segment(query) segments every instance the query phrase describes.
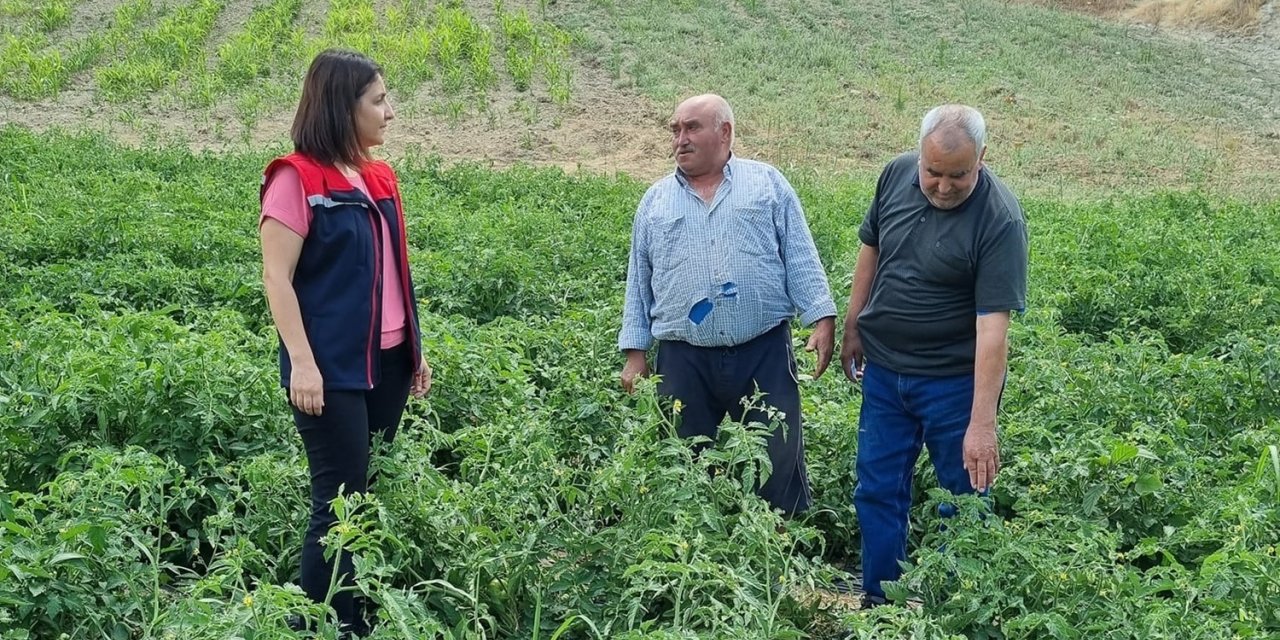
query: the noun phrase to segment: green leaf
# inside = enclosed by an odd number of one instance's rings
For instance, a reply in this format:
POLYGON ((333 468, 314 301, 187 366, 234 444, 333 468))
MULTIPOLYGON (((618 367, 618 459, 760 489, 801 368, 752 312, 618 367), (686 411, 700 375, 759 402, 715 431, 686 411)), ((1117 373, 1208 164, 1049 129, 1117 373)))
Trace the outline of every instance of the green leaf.
POLYGON ((1114 445, 1109 456, 1110 464, 1119 464, 1136 458, 1139 454, 1139 448, 1133 444, 1122 442, 1114 445))
POLYGON ((1144 474, 1138 477, 1134 487, 1137 493, 1144 496, 1153 494, 1159 491, 1164 486, 1158 474, 1150 473, 1152 474, 1144 474))
POLYGON ((67 552, 63 552, 55 555, 49 562, 50 564, 54 565, 74 560, 84 559, 88 557, 82 554, 67 552))
POLYGON ((1099 499, 1105 491, 1105 485, 1098 484, 1094 486, 1087 491, 1084 497, 1083 504, 1083 511, 1086 515, 1091 514, 1096 511, 1096 506, 1099 499))
POLYGON ((23 537, 30 537, 31 534, 29 529, 11 521, 0 521, 0 526, 14 534, 23 537))
POLYGON ((101 526, 95 525, 89 528, 87 532, 87 536, 95 552, 101 552, 107 547, 107 533, 105 528, 101 526))

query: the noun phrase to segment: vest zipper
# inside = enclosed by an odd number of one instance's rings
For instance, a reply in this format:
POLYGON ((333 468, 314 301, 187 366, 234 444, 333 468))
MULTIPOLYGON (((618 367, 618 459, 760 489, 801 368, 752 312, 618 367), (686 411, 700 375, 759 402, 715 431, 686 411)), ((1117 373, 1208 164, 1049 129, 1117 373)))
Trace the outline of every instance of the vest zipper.
POLYGON ((371 314, 367 353, 367 381, 369 389, 374 388, 373 371, 373 364, 375 344, 374 340, 376 336, 380 336, 379 308, 381 303, 379 292, 379 283, 382 277, 381 256, 380 248, 382 242, 380 220, 381 214, 375 204, 369 211, 369 219, 373 236, 374 272, 373 285, 371 291, 371 314))

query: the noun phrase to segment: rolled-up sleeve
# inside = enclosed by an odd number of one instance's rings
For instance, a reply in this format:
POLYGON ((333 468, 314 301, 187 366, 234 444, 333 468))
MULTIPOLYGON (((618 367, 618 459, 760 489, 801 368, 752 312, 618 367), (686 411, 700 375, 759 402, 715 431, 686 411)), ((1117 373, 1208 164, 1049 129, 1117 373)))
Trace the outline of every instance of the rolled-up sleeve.
POLYGON ((648 208, 652 198, 652 189, 641 201, 634 219, 627 275, 627 280, 621 329, 619 333, 618 344, 620 350, 648 350, 654 342, 651 326, 651 312, 654 302, 652 286, 652 266, 649 259, 648 240, 648 208))
POLYGON ((777 212, 783 261, 785 267, 787 291, 794 308, 799 311, 802 324, 808 326, 825 317, 836 316, 836 309, 830 291, 827 279, 798 197, 791 186, 779 172, 776 176, 777 200, 779 208, 777 212))

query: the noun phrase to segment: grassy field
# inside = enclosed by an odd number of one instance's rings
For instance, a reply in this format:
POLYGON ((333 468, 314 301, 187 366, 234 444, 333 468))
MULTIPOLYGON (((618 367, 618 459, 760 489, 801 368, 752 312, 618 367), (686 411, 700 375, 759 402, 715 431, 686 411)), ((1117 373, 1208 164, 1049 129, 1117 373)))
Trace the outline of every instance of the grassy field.
POLYGON ((365 47, 383 59, 401 114, 388 152, 401 176, 426 346, 437 376, 431 398, 412 402, 396 445, 378 456, 376 492, 346 502, 329 542, 358 554, 359 588, 381 607, 377 638, 521 639, 850 638, 1274 638, 1280 635, 1280 201, 1274 179, 1276 79, 1214 44, 1008 2, 627 1, 415 3, 398 0, 0 1, 0 346, 0 639, 291 638, 289 615, 319 620, 319 637, 336 638, 331 622, 294 587, 306 501, 307 467, 276 380, 275 337, 263 296, 255 225, 260 170, 280 142, 304 59, 334 41, 365 47), (1030 310, 1016 321, 1002 419, 1005 467, 991 498, 994 517, 967 499, 944 527, 937 508, 945 501, 926 462, 918 467, 909 570, 890 594, 922 605, 858 611, 826 588, 858 561, 860 530, 851 503, 859 394, 836 374, 804 383, 806 441, 816 509, 786 526, 746 489, 764 472, 760 425, 726 424, 716 450, 695 460, 662 416, 650 387, 631 398, 619 391, 616 345, 632 211, 662 157, 662 118, 681 95, 720 90, 737 106, 743 152, 782 164, 799 192, 837 301, 844 300, 876 167, 912 141, 919 113, 938 100, 969 100, 989 113, 993 166, 1022 192, 1033 239, 1030 310), (522 160, 587 168, 577 172, 519 164, 522 160), (506 156, 466 151, 503 142, 506 156))
POLYGON ((1062 197, 1115 189, 1200 188, 1275 195, 1262 176, 1278 151, 1277 75, 1259 79, 1256 67, 1213 50, 1143 29, 1038 7, 1016 7, 999 1, 934 2, 903 0, 875 3, 792 0, 787 2, 674 3, 641 0, 567 5, 558 19, 587 34, 587 49, 603 58, 619 82, 633 84, 662 104, 673 104, 692 87, 706 87, 731 97, 741 118, 743 140, 764 157, 799 166, 864 169, 914 144, 920 115, 933 105, 952 100, 977 105, 988 114, 992 132, 990 161, 1023 190, 1062 197), (671 12, 671 21, 655 18, 671 12))
POLYGON ((886 159, 912 143, 920 113, 940 101, 967 101, 988 113, 992 131, 990 161, 1021 193, 1086 200, 1117 191, 1200 190, 1263 203, 1280 195, 1269 173, 1280 148, 1280 48, 1245 49, 1227 38, 1209 39, 1001 0, 897 0, 881 3, 815 0, 738 0, 720 3, 591 0, 573 2, 337 0, 331 3, 294 0, 104 0, 3 0, 0 14, 0 105, 9 121, 40 127, 106 130, 134 144, 176 143, 215 149, 258 149, 284 141, 303 61, 324 45, 342 44, 367 50, 384 63, 402 116, 392 155, 433 149, 452 159, 491 160, 503 165, 525 161, 654 177, 667 169, 660 124, 680 97, 707 90, 723 92, 738 109, 742 151, 785 166, 837 175, 872 177, 886 159))

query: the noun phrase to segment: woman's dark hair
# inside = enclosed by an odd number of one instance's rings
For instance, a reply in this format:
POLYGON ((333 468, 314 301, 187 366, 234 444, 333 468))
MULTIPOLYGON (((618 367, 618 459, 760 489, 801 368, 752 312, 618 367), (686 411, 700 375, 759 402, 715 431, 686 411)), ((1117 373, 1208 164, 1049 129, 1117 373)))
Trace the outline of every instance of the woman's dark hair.
POLYGON ((305 78, 300 101, 291 128, 291 134, 295 150, 324 164, 336 164, 341 162, 357 168, 369 160, 367 151, 360 146, 355 128, 354 114, 357 103, 364 91, 383 71, 371 58, 357 52, 338 49, 328 49, 318 54, 311 64, 305 78))

